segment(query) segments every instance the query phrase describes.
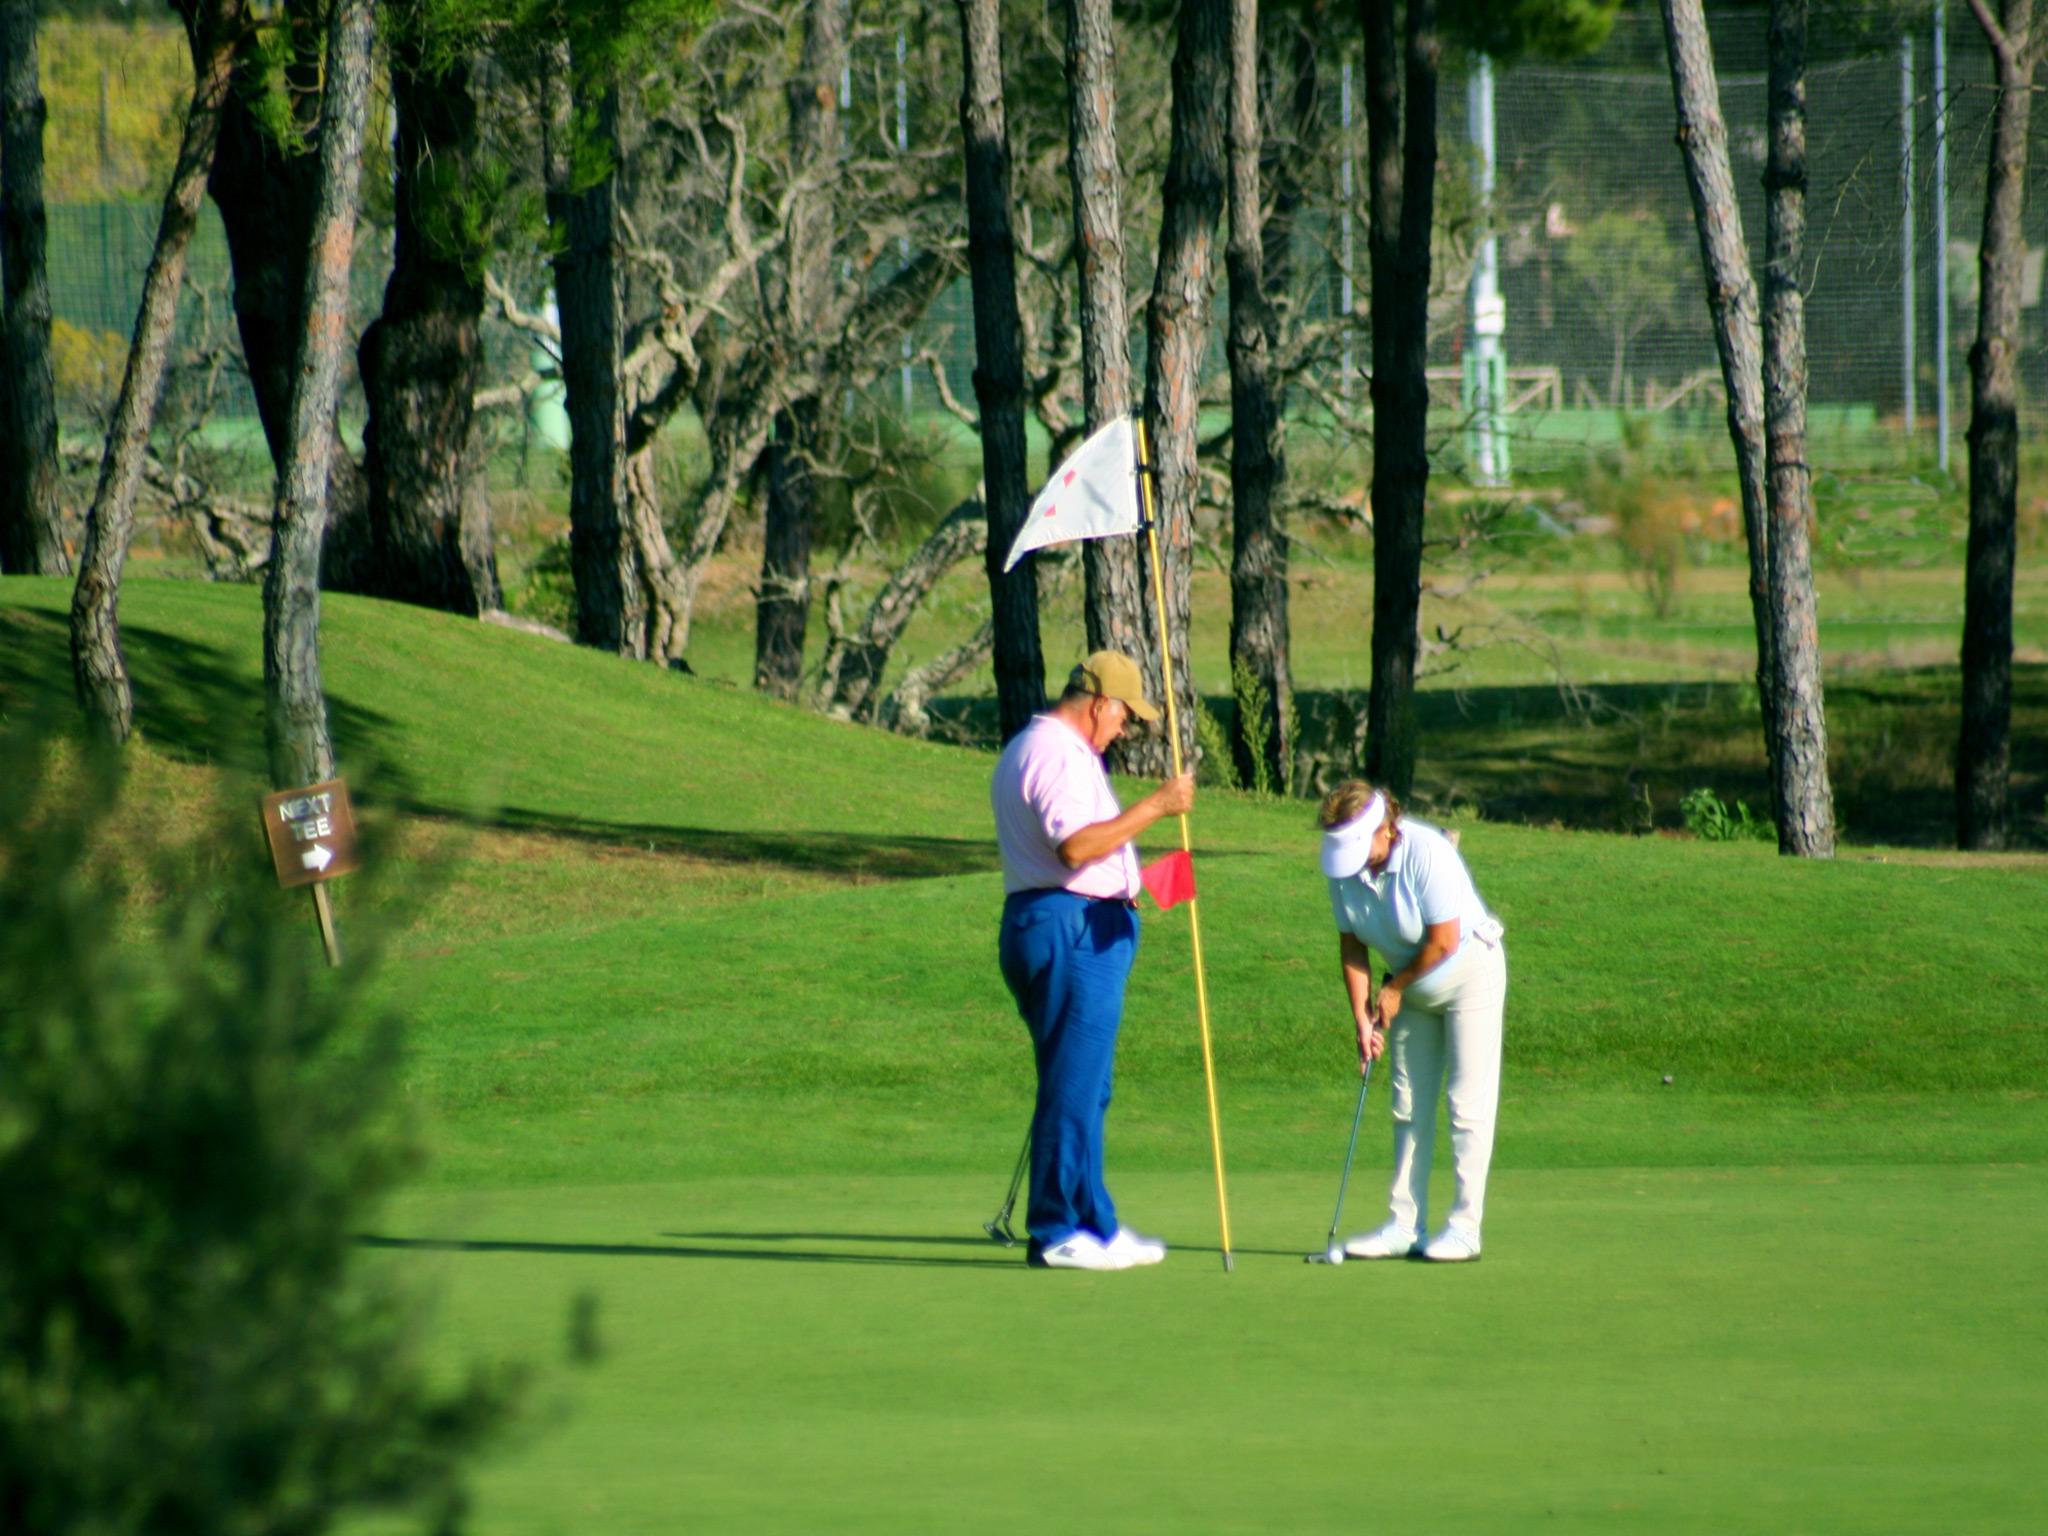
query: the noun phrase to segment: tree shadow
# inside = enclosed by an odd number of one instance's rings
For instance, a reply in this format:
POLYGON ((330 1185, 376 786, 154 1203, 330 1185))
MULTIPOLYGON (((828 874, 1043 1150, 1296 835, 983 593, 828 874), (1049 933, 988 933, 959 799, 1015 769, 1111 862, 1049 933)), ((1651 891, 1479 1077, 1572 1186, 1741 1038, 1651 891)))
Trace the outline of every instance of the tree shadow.
MULTIPOLYGON (((253 780, 268 778, 262 676, 229 651, 149 626, 122 625, 121 642, 134 689, 136 731, 161 753, 174 761, 218 767, 253 780)), ((64 614, 26 607, 0 607, 0 710, 57 721, 77 718, 70 668, 68 619, 64 614)), ((360 789, 374 786, 375 797, 393 801, 417 794, 399 759, 400 735, 391 717, 330 690, 327 697, 330 728, 337 750, 360 789)))
MULTIPOLYGON (((715 1247, 671 1244, 565 1243, 510 1239, 462 1239, 406 1238, 362 1233, 355 1240, 364 1247, 400 1251, 490 1254, 511 1253, 573 1257, 589 1256, 849 1265, 873 1267, 930 1267, 1013 1272, 1021 1266, 1015 1258, 998 1256, 993 1243, 983 1244, 991 1250, 987 1258, 844 1253, 824 1250, 751 1247, 715 1247)), ((884 1241, 947 1243, 955 1239, 902 1237, 878 1239, 884 1241)), ((875 1241, 867 1236, 818 1234, 818 1240, 875 1241)))
MULTIPOLYGON (((1486 819, 1601 831, 1642 830, 1646 804, 1658 829, 1680 826, 1678 800, 1693 789, 1708 788, 1727 804, 1741 799, 1768 821, 1772 800, 1754 688, 1746 683, 1682 681, 1579 686, 1509 685, 1424 691, 1415 702, 1421 749, 1417 800, 1444 812, 1472 809, 1486 819)), ((1952 764, 1960 712, 1957 669, 1941 665, 1830 679, 1825 692, 1837 821, 1846 837, 1897 845, 1952 846, 1955 830, 1952 764)), ((2015 663, 2012 676, 2011 789, 2016 844, 2048 845, 2048 664, 2015 663)), ((1354 771, 1355 746, 1344 737, 1364 715, 1364 694, 1303 690, 1297 694, 1305 750, 1329 754, 1342 772, 1354 771)), ((1230 701, 1217 700, 1210 707, 1227 720, 1230 701)))
MULTIPOLYGON (((474 825, 610 845, 627 844, 729 865, 772 865, 795 871, 844 875, 852 880, 899 880, 985 872, 1000 867, 993 837, 945 837, 863 832, 791 832, 747 831, 652 822, 610 821, 515 806, 478 818, 474 825)), ((406 808, 432 813, 442 808, 417 804, 406 808)))

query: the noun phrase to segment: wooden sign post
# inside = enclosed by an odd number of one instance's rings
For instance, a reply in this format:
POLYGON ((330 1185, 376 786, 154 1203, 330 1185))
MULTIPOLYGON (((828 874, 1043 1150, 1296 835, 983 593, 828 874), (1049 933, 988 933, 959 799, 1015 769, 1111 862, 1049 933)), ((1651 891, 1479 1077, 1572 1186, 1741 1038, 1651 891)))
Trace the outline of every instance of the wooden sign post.
POLYGON ((340 953, 331 908, 324 888, 325 882, 360 868, 352 812, 345 783, 337 779, 302 788, 281 791, 263 798, 262 816, 280 886, 287 889, 310 885, 325 952, 331 966, 340 965, 340 953))

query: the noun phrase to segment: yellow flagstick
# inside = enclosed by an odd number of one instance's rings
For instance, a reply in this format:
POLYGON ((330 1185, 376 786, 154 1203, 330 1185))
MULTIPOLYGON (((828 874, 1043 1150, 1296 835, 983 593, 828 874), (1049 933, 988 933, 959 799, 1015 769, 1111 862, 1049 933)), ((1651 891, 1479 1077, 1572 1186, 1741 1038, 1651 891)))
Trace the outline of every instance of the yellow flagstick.
MULTIPOLYGON (((1136 422, 1139 477, 1158 619, 1162 672, 1173 772, 1176 777, 1184 770, 1178 733, 1172 663, 1153 486, 1153 470, 1145 421, 1141 413, 1136 422)), ((1227 1272, 1234 1270, 1203 955, 1198 897, 1189 897, 1188 906, 1208 1110, 1216 1182, 1223 1265, 1227 1272)), ((1182 851, 1192 853, 1188 819, 1184 812, 1178 817, 1182 851)))

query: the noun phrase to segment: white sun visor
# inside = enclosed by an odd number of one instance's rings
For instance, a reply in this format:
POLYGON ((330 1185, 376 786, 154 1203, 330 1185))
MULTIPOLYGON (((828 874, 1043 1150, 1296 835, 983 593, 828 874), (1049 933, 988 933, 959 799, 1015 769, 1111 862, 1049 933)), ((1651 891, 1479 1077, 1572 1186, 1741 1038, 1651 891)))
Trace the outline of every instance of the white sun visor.
POLYGON ((1325 832, 1321 850, 1321 869, 1330 878, 1342 879, 1358 874, 1367 864, 1375 835, 1385 820, 1386 802, 1383 795, 1376 793, 1356 817, 1325 832))

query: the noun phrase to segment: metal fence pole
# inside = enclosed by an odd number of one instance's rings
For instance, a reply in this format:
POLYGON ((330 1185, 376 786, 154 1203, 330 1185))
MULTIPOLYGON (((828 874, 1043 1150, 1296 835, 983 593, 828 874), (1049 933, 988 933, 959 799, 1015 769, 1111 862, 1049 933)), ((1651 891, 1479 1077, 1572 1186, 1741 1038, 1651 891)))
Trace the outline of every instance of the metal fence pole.
POLYGON ((1935 332, 1937 399, 1937 448, 1939 469, 1946 475, 1950 467, 1949 315, 1947 142, 1948 110, 1946 83, 1945 3, 1940 0, 1934 6, 1933 44, 1935 251, 1935 332))
POLYGON ((1900 117, 1902 222, 1901 233, 1902 414, 1904 431, 1909 441, 1916 428, 1916 362, 1914 174, 1915 170, 1914 53, 1912 36, 1907 32, 1900 40, 1900 117))

